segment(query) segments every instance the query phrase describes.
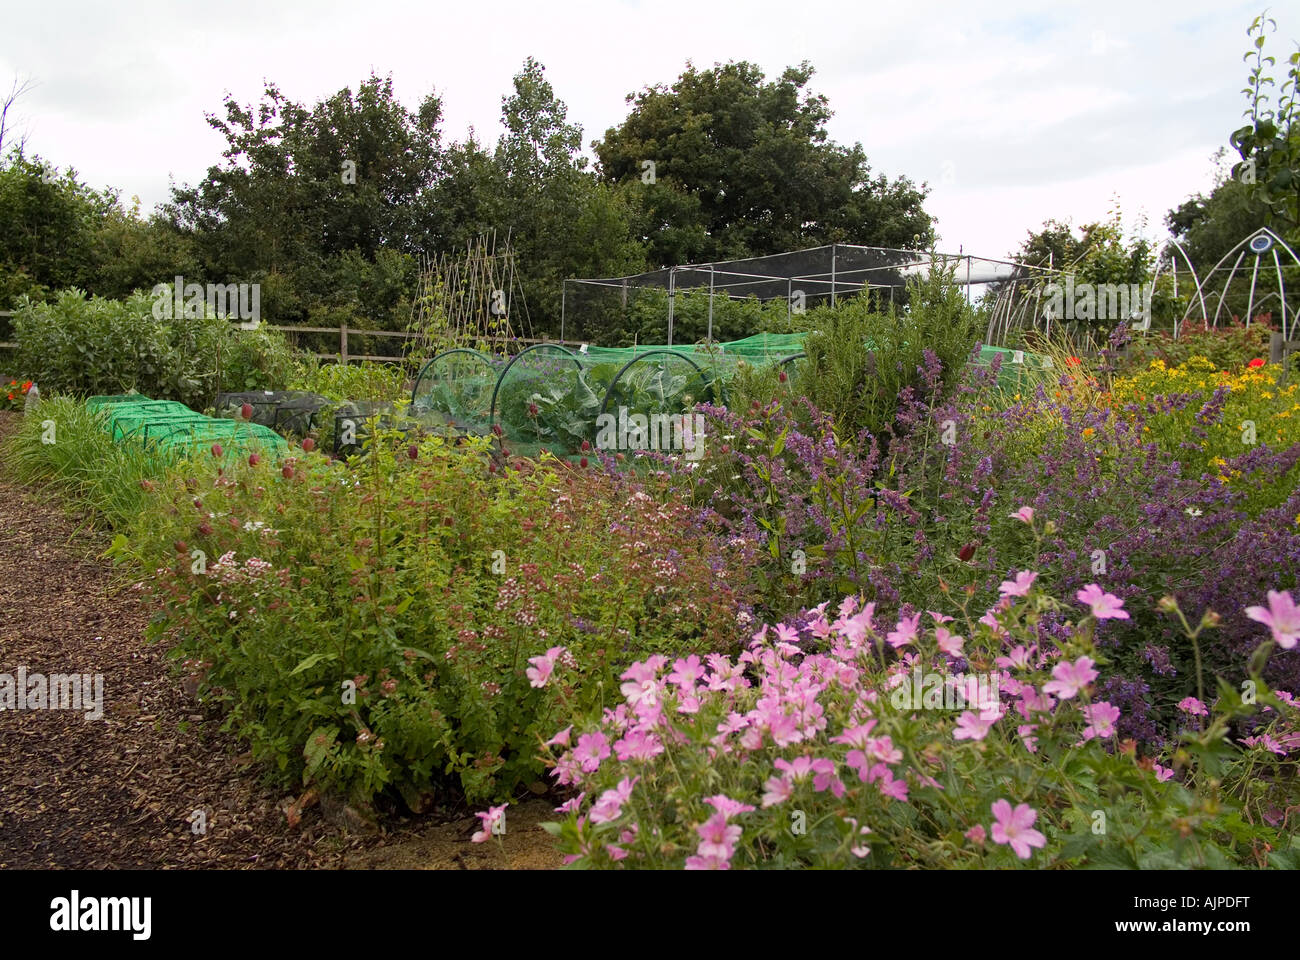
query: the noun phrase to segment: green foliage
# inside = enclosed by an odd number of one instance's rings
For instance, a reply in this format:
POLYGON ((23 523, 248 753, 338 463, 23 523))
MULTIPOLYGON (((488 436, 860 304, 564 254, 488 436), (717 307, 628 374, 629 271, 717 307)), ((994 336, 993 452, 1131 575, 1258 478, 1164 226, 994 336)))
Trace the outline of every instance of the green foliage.
POLYGON ((365 361, 354 364, 329 363, 321 364, 313 356, 299 361, 289 385, 290 389, 307 391, 337 400, 368 400, 393 402, 409 399, 409 392, 406 388, 406 369, 401 365, 365 361))
POLYGON ((603 178, 636 194, 643 212, 637 234, 648 237, 653 267, 767 254, 832 242, 863 242, 902 248, 923 248, 933 242, 932 220, 922 209, 926 188, 917 189, 908 179, 873 176, 860 143, 848 148, 830 141, 825 127, 832 114, 825 96, 804 91, 814 72, 808 63, 786 69, 778 79, 767 83, 758 67, 749 62, 731 62, 701 71, 689 65, 671 87, 655 85, 627 98, 633 108, 625 120, 594 145, 603 178), (654 182, 648 182, 646 162, 653 162, 654 182))
POLYGON ((937 266, 925 274, 908 280, 908 305, 900 311, 892 303, 883 311, 866 296, 840 300, 835 307, 821 306, 807 312, 810 331, 805 342, 806 357, 790 364, 796 378, 795 392, 804 395, 817 409, 834 416, 839 434, 851 438, 865 431, 882 440, 892 427, 901 403, 914 399, 934 404, 955 384, 976 343, 981 329, 978 313, 969 306, 961 289, 937 266))
POLYGON ((156 283, 193 267, 186 240, 160 220, 145 221, 139 218, 138 204, 128 211, 119 204, 115 191, 97 191, 80 182, 72 168, 61 171, 38 158, 14 154, 0 166, 0 309, 10 308, 22 294, 41 299, 53 290, 75 286, 103 296, 121 297, 138 288, 150 288, 156 283))
POLYGON ((1279 233, 1293 242, 1300 238, 1300 103, 1300 45, 1286 60, 1287 69, 1277 94, 1275 106, 1270 106, 1271 97, 1266 88, 1275 86, 1275 79, 1267 73, 1277 64, 1276 58, 1264 54, 1267 30, 1277 30, 1277 23, 1265 15, 1255 17, 1247 31, 1252 46, 1242 58, 1252 66, 1243 92, 1249 101, 1244 114, 1250 122, 1232 133, 1230 141, 1243 160, 1233 167, 1233 175, 1247 184, 1251 199, 1266 206, 1272 215, 1279 233))
POLYGON ((141 514, 149 500, 148 486, 162 474, 167 460, 157 455, 147 455, 137 443, 113 441, 101 414, 89 411, 81 402, 66 396, 43 398, 37 415, 23 417, 18 430, 0 446, 0 457, 11 477, 23 483, 36 484, 65 498, 67 505, 90 521, 118 528, 141 514))
POLYGON ((411 800, 450 781, 470 798, 503 797, 539 776, 539 736, 563 709, 614 703, 621 665, 647 651, 673 652, 709 642, 736 649, 739 565, 710 541, 689 532, 685 504, 658 501, 618 478, 568 469, 552 460, 525 471, 487 472, 486 439, 454 448, 436 437, 419 443, 412 458, 407 442, 382 431, 363 457, 344 464, 313 454, 274 463, 234 464, 219 476, 207 460, 192 461, 168 476, 114 553, 154 572, 149 589, 162 608, 154 632, 177 642, 172 654, 201 680, 203 691, 228 709, 228 727, 245 739, 279 784, 316 786, 364 803, 388 788, 411 800), (533 684, 529 661, 559 646, 555 683, 533 684), (193 550, 203 550, 206 566, 195 566, 193 550), (671 553, 671 564, 649 563, 671 553))
POLYGON ((88 296, 81 290, 65 290, 48 304, 21 297, 12 323, 22 371, 46 390, 86 395, 127 393, 132 390, 157 399, 174 399, 200 409, 211 404, 220 390, 275 389, 285 386, 292 371, 292 354, 283 337, 265 328, 245 332, 225 318, 159 320, 154 315, 155 298, 139 292, 122 301, 88 296))

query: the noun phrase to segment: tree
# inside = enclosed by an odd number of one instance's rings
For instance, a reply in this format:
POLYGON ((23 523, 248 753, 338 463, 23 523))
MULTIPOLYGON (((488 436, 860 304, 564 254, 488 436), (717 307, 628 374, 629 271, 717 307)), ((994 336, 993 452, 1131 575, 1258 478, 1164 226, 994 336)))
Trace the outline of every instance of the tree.
POLYGON ((1277 95, 1276 107, 1270 106, 1271 98, 1266 88, 1275 85, 1274 78, 1265 73, 1276 64, 1276 59, 1263 53, 1268 29, 1276 30, 1276 22, 1262 15, 1255 18, 1247 31, 1252 46, 1242 59, 1253 62, 1244 90, 1249 104, 1245 113, 1250 122, 1232 133, 1230 141, 1242 159, 1233 169, 1233 175, 1247 185, 1250 198, 1265 205, 1271 213, 1274 227, 1284 238, 1300 242, 1300 92, 1300 46, 1287 58, 1288 69, 1277 95))
POLYGON ((193 235, 202 254, 204 270, 211 278, 263 282, 263 306, 276 319, 308 316, 326 302, 360 305, 360 291, 347 286, 356 273, 355 259, 341 259, 353 251, 373 262, 381 249, 408 255, 429 245, 428 214, 440 163, 440 100, 432 93, 412 112, 394 98, 391 79, 371 76, 354 93, 347 87, 309 111, 286 97, 270 82, 256 111, 227 97, 224 118, 209 114, 207 122, 227 139, 223 164, 211 167, 201 184, 176 190, 166 213, 177 227, 193 235))
POLYGON ((933 241, 933 222, 922 208, 926 187, 916 188, 909 179, 873 175, 860 143, 847 147, 830 142, 825 126, 832 114, 826 98, 803 90, 815 72, 806 62, 786 70, 777 81, 767 82, 758 67, 743 60, 701 71, 690 64, 671 87, 659 85, 626 97, 633 109, 623 123, 592 144, 605 182, 637 192, 644 214, 638 224, 655 266, 769 254, 830 242, 848 242, 913 249, 927 248, 933 241))
POLYGON ((1215 185, 1208 196, 1198 193, 1167 213, 1165 223, 1173 236, 1183 247, 1197 271, 1208 271, 1245 237, 1269 222, 1271 214, 1267 204, 1252 196, 1248 185, 1231 176, 1223 164, 1226 150, 1221 148, 1215 155, 1217 170, 1215 185))

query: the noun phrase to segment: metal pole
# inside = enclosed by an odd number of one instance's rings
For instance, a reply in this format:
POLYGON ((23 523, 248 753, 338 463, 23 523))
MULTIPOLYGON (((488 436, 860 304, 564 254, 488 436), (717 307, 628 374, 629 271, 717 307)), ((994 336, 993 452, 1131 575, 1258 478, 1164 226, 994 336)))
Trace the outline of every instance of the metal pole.
POLYGON ((673 334, 675 295, 675 273, 676 267, 671 267, 670 271, 668 319, 667 346, 671 347, 673 334))
POLYGON ((565 312, 566 302, 567 280, 562 280, 562 311, 561 334, 560 342, 562 345, 565 341, 565 312))
POLYGON ((832 244, 832 257, 831 282, 832 286, 831 295, 831 306, 834 307, 836 303, 836 277, 837 255, 837 244, 832 244))
POLYGON ((712 343, 712 337, 713 305, 715 276, 714 267, 710 266, 710 282, 709 295, 708 318, 708 329, 706 338, 707 342, 712 343))

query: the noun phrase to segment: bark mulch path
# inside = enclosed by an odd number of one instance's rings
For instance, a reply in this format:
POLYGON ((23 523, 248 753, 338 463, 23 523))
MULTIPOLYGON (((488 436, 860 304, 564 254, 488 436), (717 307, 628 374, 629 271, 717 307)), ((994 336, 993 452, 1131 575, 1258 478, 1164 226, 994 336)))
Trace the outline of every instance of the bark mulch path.
MULTIPOLYGON (((0 868, 450 868, 555 868, 559 858, 536 822, 550 814, 550 803, 534 800, 512 809, 504 848, 467 843, 478 822, 463 808, 414 819, 388 818, 378 836, 358 836, 323 818, 319 807, 308 810, 297 827, 290 827, 282 808, 290 798, 259 784, 259 771, 235 740, 219 731, 220 721, 184 693, 162 646, 148 643, 143 634, 149 615, 102 553, 110 538, 77 523, 54 498, 6 478, 0 463, 0 674, 100 674, 103 678, 103 717, 93 720, 74 710, 0 710, 0 868), (206 819, 206 833, 196 833, 190 823, 199 810, 206 819)), ((18 415, 0 412, 0 438, 15 428, 18 415)))

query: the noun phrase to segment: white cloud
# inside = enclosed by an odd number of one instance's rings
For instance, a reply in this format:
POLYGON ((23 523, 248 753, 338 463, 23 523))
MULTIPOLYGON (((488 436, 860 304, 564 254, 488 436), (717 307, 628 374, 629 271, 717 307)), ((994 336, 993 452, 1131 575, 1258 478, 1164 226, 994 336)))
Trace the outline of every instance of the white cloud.
MULTIPOLYGON (((89 182, 140 195, 147 209, 168 198, 169 178, 195 183, 219 157, 223 140, 204 121, 204 112, 218 112, 226 90, 243 103, 256 102, 266 78, 299 102, 311 103, 374 73, 392 74, 398 95, 411 107, 434 88, 444 99, 446 137, 460 139, 471 125, 489 142, 498 135, 500 102, 525 56, 535 55, 590 143, 623 118, 627 93, 675 79, 688 58, 699 66, 748 58, 772 75, 806 57, 818 70, 811 86, 831 99, 831 136, 843 143, 862 142, 874 170, 933 184, 930 201, 945 247, 1001 257, 1050 216, 1084 222, 1104 215, 1117 192, 1127 214, 1146 210, 1154 231, 1169 208, 1211 183, 1209 156, 1241 122, 1244 31, 1256 11, 1252 3, 1072 1, 1048 6, 1024 1, 877 5, 816 0, 802 3, 598 2, 594 0, 456 5, 328 0, 173 4, 149 0, 110 11, 96 3, 35 3, 6 12, 7 53, 0 54, 0 77, 34 76, 41 84, 18 105, 34 151, 61 166, 74 165, 89 182)), ((1300 27, 1280 16, 1277 52, 1300 27)))

